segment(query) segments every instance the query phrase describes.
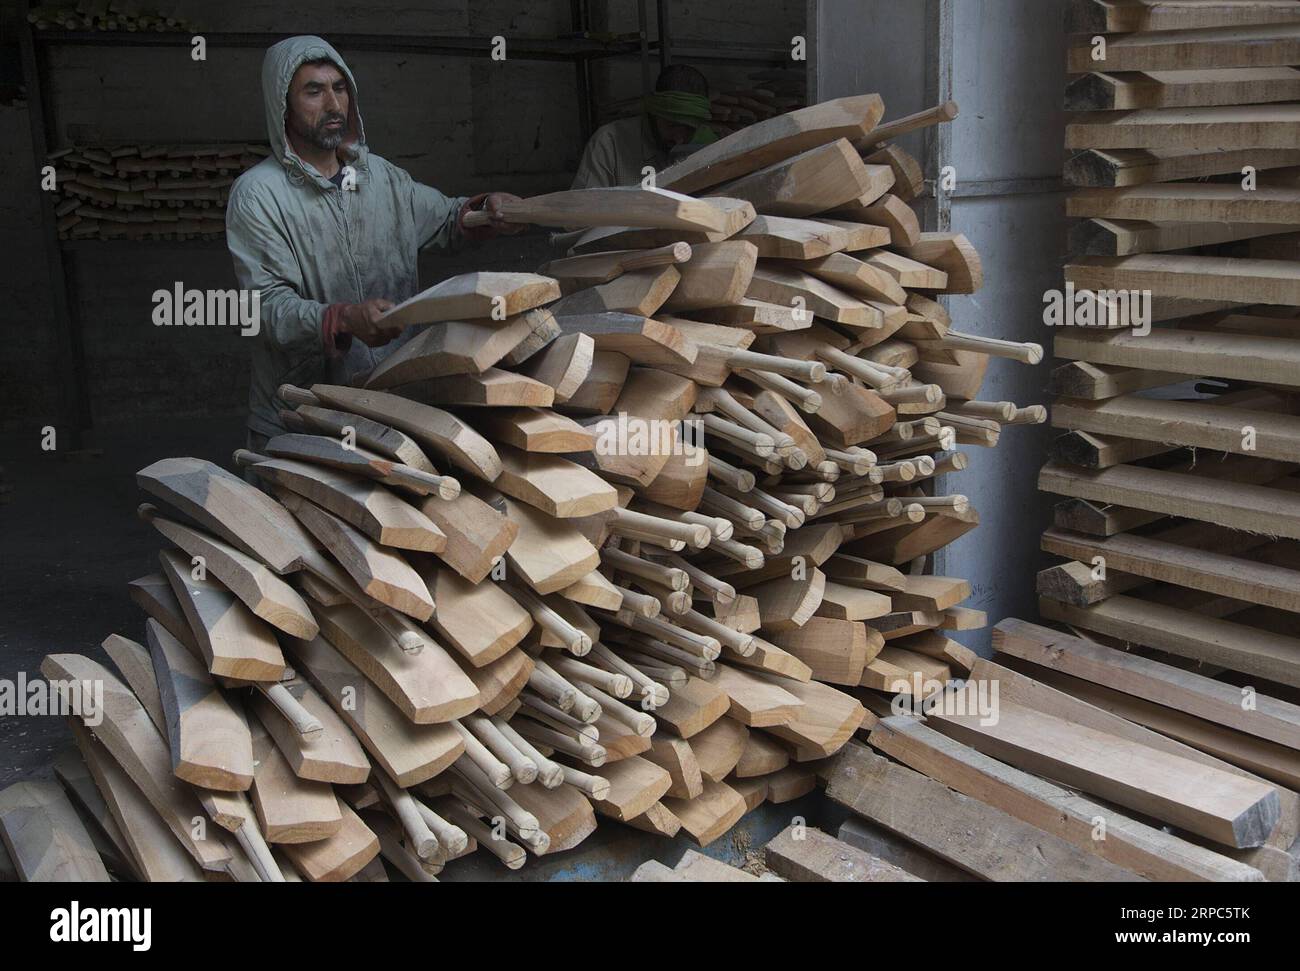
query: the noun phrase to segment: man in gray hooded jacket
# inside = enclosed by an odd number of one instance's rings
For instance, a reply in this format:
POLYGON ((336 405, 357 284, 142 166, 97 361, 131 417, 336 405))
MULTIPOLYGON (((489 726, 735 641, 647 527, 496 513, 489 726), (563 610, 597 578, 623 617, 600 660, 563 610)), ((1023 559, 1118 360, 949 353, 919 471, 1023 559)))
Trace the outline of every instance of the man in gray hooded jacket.
POLYGON ((248 425, 250 446, 256 450, 284 429, 277 412, 287 406, 275 393, 282 383, 344 382, 373 366, 395 346, 396 332, 378 325, 381 313, 418 292, 417 252, 424 245, 452 251, 463 242, 522 230, 497 218, 501 201, 517 197, 501 193, 448 198, 367 149, 353 75, 334 47, 317 36, 298 36, 281 41, 267 50, 262 69, 263 98, 271 154, 235 181, 226 212, 227 239, 240 289, 260 291, 261 332, 254 349, 248 425), (463 213, 481 207, 489 213, 489 226, 466 230, 463 213))

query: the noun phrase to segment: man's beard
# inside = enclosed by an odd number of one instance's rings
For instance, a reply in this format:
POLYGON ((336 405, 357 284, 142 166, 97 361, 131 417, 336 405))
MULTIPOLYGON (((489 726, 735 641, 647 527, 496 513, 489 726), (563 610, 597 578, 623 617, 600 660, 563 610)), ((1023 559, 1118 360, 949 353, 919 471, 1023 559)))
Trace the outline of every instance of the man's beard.
POLYGON ((312 129, 301 133, 305 138, 317 148, 331 151, 337 149, 342 143, 347 133, 347 118, 340 114, 335 113, 324 116, 312 129), (342 122, 343 127, 336 130, 327 129, 326 125, 334 121, 342 122))

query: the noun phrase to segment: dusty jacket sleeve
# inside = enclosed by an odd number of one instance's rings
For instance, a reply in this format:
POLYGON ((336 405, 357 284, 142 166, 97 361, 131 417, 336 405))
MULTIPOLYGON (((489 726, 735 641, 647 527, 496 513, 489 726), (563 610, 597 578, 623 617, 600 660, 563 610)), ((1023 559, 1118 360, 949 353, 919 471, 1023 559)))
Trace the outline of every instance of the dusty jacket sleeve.
POLYGON ((263 339, 294 356, 321 352, 321 327, 326 305, 300 296, 304 285, 293 249, 274 213, 253 194, 235 192, 229 201, 226 217, 227 241, 239 288, 260 291, 260 313, 263 339))
POLYGON ((438 190, 410 179, 411 204, 415 222, 416 233, 420 248, 430 247, 448 252, 457 251, 465 240, 459 220, 460 210, 469 197, 448 197, 438 190))

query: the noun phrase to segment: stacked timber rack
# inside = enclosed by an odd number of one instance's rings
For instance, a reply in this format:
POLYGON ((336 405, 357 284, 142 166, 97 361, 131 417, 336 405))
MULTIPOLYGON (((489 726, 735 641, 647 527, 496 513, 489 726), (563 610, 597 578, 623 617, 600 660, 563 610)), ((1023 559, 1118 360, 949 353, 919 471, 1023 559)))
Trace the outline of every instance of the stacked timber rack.
MULTIPOLYGON (((937 709, 921 727, 886 718, 870 735, 871 750, 855 749, 840 760, 828 792, 880 825, 889 826, 901 793, 932 791, 947 801, 948 826, 908 837, 968 871, 995 878, 1009 874, 984 847, 962 846, 959 859, 942 835, 971 826, 989 809, 932 786, 937 781, 1147 879, 1296 879, 1300 773, 1300 641, 1293 635, 1300 604, 1300 509, 1294 498, 1300 435, 1293 392, 1300 387, 1295 192, 1296 106, 1300 86, 1300 4, 1080 2, 1072 8, 1067 140, 1072 228, 1067 283, 1096 295, 1088 309, 1112 317, 1109 329, 1062 328, 1057 335, 1052 421, 1060 431, 1039 487, 1064 496, 1042 546, 1067 561, 1039 574, 1040 613, 1073 635, 1010 619, 994 628, 995 661, 977 661, 971 681, 1000 685, 1000 720, 990 726, 937 709), (1134 312, 1142 303, 1117 299, 1128 290, 1150 292, 1150 333, 1134 312), (1174 828, 1163 834, 1100 807, 1103 803, 1174 828), (1206 773, 1218 779, 1223 802, 1205 803, 1206 773), (1088 839, 1087 819, 1107 820, 1107 840, 1088 839), (1097 805, 1029 773, 1080 789, 1097 805)), ((1045 872, 1024 853, 1013 879, 1045 872)))
POLYGON ((131 582, 131 595, 148 613, 143 644, 114 634, 104 644, 121 677, 83 655, 50 655, 41 668, 61 692, 88 680, 107 685, 102 725, 89 730, 74 718, 75 741, 104 807, 86 827, 54 787, 25 783, 0 795, 0 829, 16 870, 28 879, 103 875, 95 834, 136 877, 340 880, 398 874, 425 881, 477 846, 510 867, 578 845, 603 817, 657 834, 711 843, 762 802, 787 802, 813 789, 831 756, 899 694, 926 693, 969 670, 975 657, 947 634, 984 624, 964 579, 923 575, 927 555, 978 525, 964 495, 932 495, 923 487, 965 465, 957 444, 996 445, 1003 424, 1038 420, 1035 411, 976 398, 989 353, 1036 361, 1042 349, 957 334, 936 297, 980 285, 979 258, 960 234, 922 234, 904 198, 920 185, 916 164, 886 139, 955 114, 955 105, 881 127, 882 101, 866 94, 784 114, 716 142, 659 175, 660 189, 593 189, 525 199, 505 207, 508 220, 579 229, 542 273, 471 273, 445 281, 390 310, 388 326, 427 325, 354 386, 281 387, 285 433, 234 460, 267 491, 199 458, 164 458, 136 475, 150 499, 138 512, 168 540, 158 572, 131 582), (34 807, 50 820, 51 842, 17 832, 34 807), (686 439, 691 412, 700 412, 706 447, 686 439), (217 823, 200 839, 188 821, 202 813, 217 823))
POLYGON ((1070 561, 1039 576, 1043 617, 1263 682, 1300 689, 1300 640, 1293 637, 1300 604, 1300 506, 1294 476, 1300 456, 1300 428, 1295 391, 1300 388, 1300 261, 1296 136, 1300 129, 1300 107, 1276 103, 1299 95, 1300 18, 1295 4, 1194 4, 1214 23, 1185 30, 1135 30, 1135 5, 1088 4, 1110 29, 1135 31, 1107 35, 1106 62, 1088 61, 1086 36, 1071 45, 1069 104, 1088 113, 1070 116, 1066 144, 1075 151, 1066 178, 1080 188, 1068 199, 1069 214, 1079 218, 1066 279, 1080 289, 1149 291, 1154 311, 1151 329, 1058 332, 1056 354, 1072 361, 1053 372, 1053 424, 1066 433, 1053 445, 1053 461, 1041 472, 1040 488, 1066 496, 1042 547, 1070 561))
POLYGON ((46 159, 53 166, 60 200, 55 206, 59 239, 167 239, 216 238, 225 234, 224 213, 231 185, 242 172, 261 161, 270 152, 264 144, 224 143, 209 145, 130 145, 107 147, 76 146, 51 152, 46 159))
POLYGON ((26 18, 35 30, 61 29, 71 31, 99 30, 104 31, 124 31, 183 32, 193 30, 192 24, 185 20, 154 9, 146 9, 144 5, 133 0, 73 0, 63 3, 46 3, 30 7, 26 18))

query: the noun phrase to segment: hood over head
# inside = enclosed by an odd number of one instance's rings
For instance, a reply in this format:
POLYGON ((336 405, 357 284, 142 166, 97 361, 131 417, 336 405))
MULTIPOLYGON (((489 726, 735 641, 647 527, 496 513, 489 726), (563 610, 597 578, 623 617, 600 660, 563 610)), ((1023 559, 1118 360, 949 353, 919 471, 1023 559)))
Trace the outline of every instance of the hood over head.
POLYGON ((302 63, 326 59, 333 63, 346 78, 349 88, 349 124, 346 140, 340 148, 341 154, 364 168, 366 153, 364 129, 359 111, 356 82, 352 73, 335 48, 322 38, 312 35, 301 35, 279 41, 267 50, 262 67, 262 88, 267 131, 272 155, 289 169, 291 177, 311 178, 326 188, 329 181, 305 163, 293 150, 286 135, 287 96, 293 76, 302 63))

